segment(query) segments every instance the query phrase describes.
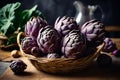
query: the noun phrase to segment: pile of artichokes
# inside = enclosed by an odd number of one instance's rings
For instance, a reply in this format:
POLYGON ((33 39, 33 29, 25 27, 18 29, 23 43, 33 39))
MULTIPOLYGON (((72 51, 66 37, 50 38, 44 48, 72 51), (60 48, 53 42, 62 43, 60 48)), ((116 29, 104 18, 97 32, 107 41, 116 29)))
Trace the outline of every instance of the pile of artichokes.
POLYGON ((93 20, 91 20, 85 23, 82 27, 78 25, 73 17, 69 17, 65 16, 63 17, 58 17, 56 21, 55 22, 54 27, 48 24, 47 21, 39 17, 32 17, 27 23, 25 27, 25 31, 26 37, 21 41, 21 45, 23 50, 26 54, 30 54, 37 57, 58 58, 80 58, 93 53, 92 51, 96 49, 96 47, 102 43, 104 43, 103 42, 105 38, 105 31, 104 26, 102 22, 95 19, 93 20))

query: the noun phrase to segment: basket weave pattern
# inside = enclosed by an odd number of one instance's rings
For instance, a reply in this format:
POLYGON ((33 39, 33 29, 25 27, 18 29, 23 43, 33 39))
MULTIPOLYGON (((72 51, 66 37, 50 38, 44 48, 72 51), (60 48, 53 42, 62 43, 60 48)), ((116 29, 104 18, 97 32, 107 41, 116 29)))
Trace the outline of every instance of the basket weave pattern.
POLYGON ((37 58, 31 55, 25 54, 22 49, 21 46, 20 42, 20 38, 22 35, 25 36, 23 32, 20 32, 17 37, 17 42, 21 52, 22 52, 22 54, 28 57, 28 58, 31 62, 38 70, 50 73, 68 73, 75 72, 79 70, 82 70, 88 66, 89 66, 92 61, 98 56, 100 52, 103 48, 105 44, 103 43, 99 49, 96 49, 98 50, 94 53, 90 55, 79 59, 69 58, 57 58, 53 59, 43 58, 37 58))

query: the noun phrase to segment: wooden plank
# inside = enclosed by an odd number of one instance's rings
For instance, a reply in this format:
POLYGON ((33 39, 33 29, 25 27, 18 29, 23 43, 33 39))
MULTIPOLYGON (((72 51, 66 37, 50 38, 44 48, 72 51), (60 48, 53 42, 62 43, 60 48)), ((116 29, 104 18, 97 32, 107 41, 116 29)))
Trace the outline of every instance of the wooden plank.
POLYGON ((9 57, 12 57, 10 55, 10 51, 5 51, 0 49, 0 60, 3 60, 9 57))
POLYGON ((87 68, 87 69, 74 74, 62 75, 58 75, 45 73, 37 70, 28 60, 27 58, 23 57, 22 60, 28 65, 27 69, 26 69, 24 74, 20 75, 15 75, 10 69, 9 67, 1 77, 0 80, 119 80, 120 78, 120 67, 119 69, 120 65, 120 59, 117 60, 117 64, 115 64, 115 61, 113 65, 106 68, 102 68, 98 67, 94 64, 87 68))
POLYGON ((120 33, 120 26, 105 26, 105 30, 110 32, 114 32, 112 31, 117 32, 119 31, 120 33))
POLYGON ((111 38, 113 42, 115 42, 118 49, 120 49, 120 38, 111 38))

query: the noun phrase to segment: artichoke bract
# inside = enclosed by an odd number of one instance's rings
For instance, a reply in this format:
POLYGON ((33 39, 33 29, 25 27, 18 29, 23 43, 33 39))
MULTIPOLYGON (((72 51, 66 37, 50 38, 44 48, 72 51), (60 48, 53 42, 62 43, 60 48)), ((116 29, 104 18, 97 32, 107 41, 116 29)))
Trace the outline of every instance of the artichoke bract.
POLYGON ((86 41, 85 37, 81 34, 79 30, 74 30, 72 31, 66 35, 63 39, 62 44, 62 52, 66 57, 71 58, 79 58, 83 56, 86 49, 86 41))
POLYGON ((92 45, 96 46, 100 45, 103 41, 105 36, 105 28, 102 22, 95 19, 91 20, 87 22, 82 26, 80 30, 81 30, 81 33, 85 35, 87 39, 87 42, 91 44, 90 45, 94 46, 92 45))
POLYGON ((105 52, 114 52, 112 51, 117 50, 116 44, 109 38, 105 38, 104 40, 105 44, 105 46, 103 50, 105 52))
POLYGON ((41 51, 38 46, 37 43, 36 39, 34 37, 30 36, 28 38, 28 36, 24 38, 21 42, 21 47, 23 51, 27 54, 30 54, 36 56, 41 56, 42 52, 41 54, 41 51))
POLYGON ((42 51, 42 52, 46 54, 51 53, 55 53, 59 50, 60 44, 60 37, 58 33, 54 28, 49 25, 48 26, 41 28, 38 35, 37 40, 38 45, 39 47, 42 51))
POLYGON ((51 53, 47 55, 47 58, 59 58, 60 56, 56 53, 51 53))
POLYGON ((61 36, 64 36, 74 29, 78 29, 78 26, 75 20, 73 20, 75 19, 71 17, 67 17, 65 16, 61 18, 59 17, 57 18, 55 23, 54 28, 58 31, 61 36))
POLYGON ((34 17, 30 18, 30 19, 25 26, 25 34, 28 36, 35 36, 33 37, 37 38, 39 30, 43 27, 46 27, 44 26, 48 25, 47 21, 43 19, 40 17, 34 17))

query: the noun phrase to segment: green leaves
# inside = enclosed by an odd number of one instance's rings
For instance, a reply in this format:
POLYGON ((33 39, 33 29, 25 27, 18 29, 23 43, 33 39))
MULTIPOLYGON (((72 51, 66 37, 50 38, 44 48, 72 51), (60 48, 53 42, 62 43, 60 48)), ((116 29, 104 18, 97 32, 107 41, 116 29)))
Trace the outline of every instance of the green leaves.
MULTIPOLYGON (((18 3, 9 4, 0 9, 0 31, 4 34, 2 35, 7 35, 7 31, 8 32, 9 28, 11 28, 11 30, 15 30, 14 26, 12 25, 14 25, 15 15, 16 12, 19 7, 20 7, 21 3, 17 2, 18 3)), ((9 31, 9 32, 13 32, 11 31, 9 31)))
POLYGON ((27 9, 22 11, 23 10, 20 10, 21 3, 17 2, 15 3, 7 4, 7 5, 0 9, 0 32, 4 33, 3 34, 3 35, 8 36, 9 34, 13 34, 17 29, 19 26, 21 29, 21 31, 24 31, 24 26, 27 22, 32 16, 39 16, 43 18, 44 18, 42 14, 38 9, 37 11, 37 5, 33 6, 31 9, 27 9))
POLYGON ((22 23, 18 26, 21 26, 21 29, 24 30, 24 26, 31 17, 34 16, 36 17, 39 16, 43 18, 44 18, 41 12, 37 10, 37 5, 36 5, 30 9, 25 10, 21 13, 20 17, 21 15, 20 19, 21 17, 21 22, 19 23, 22 23))
POLYGON ((9 37, 9 38, 5 44, 5 45, 9 45, 15 43, 17 43, 16 39, 17 41, 17 36, 13 36, 9 37))
POLYGON ((16 39, 14 38, 10 35, 14 34, 15 30, 16 32, 18 28, 22 29, 19 31, 24 31, 24 28, 26 27, 24 27, 28 20, 33 16, 37 17, 38 16, 42 17, 43 19, 44 17, 40 11, 38 10, 37 9, 37 5, 34 6, 30 9, 22 10, 20 9, 21 5, 21 3, 17 2, 15 3, 13 3, 5 5, 4 7, 0 9, 0 31, 3 35, 8 37, 8 42, 6 42, 7 44, 5 45, 8 45, 15 42, 16 43, 14 40, 16 39))

